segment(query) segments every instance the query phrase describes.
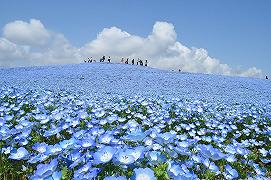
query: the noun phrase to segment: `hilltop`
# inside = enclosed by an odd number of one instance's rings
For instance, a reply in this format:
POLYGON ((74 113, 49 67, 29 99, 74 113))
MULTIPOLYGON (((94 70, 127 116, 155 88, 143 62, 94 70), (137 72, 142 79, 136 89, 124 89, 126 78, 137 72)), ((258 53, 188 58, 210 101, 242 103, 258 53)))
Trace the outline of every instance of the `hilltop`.
POLYGON ((6 68, 0 69, 0 86, 4 88, 11 87, 17 87, 26 89, 43 90, 50 90, 54 92, 63 90, 78 94, 82 97, 101 98, 111 97, 113 95, 120 95, 126 97, 134 96, 151 97, 163 96, 169 98, 182 98, 195 100, 200 99, 204 99, 210 101, 216 101, 230 103, 267 103, 271 101, 271 92, 270 94, 271 85, 270 81, 261 79, 223 76, 219 75, 212 75, 192 73, 183 73, 161 70, 154 68, 123 64, 91 63, 81 63, 83 64, 58 65, 34 67, 6 68))

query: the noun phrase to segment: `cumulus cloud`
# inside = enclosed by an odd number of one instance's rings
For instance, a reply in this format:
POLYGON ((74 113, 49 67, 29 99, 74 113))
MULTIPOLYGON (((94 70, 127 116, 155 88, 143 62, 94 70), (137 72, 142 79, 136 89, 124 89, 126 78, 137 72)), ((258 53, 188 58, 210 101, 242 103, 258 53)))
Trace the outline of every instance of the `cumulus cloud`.
POLYGON ((262 77, 262 71, 254 67, 245 70, 241 70, 237 68, 233 68, 226 64, 222 63, 217 59, 209 56, 207 50, 194 47, 190 48, 177 41, 177 35, 174 29, 174 25, 166 22, 156 22, 153 27, 152 32, 146 37, 142 37, 130 34, 116 27, 105 28, 99 33, 95 39, 78 48, 71 45, 64 35, 47 30, 39 20, 32 19, 29 23, 22 21, 15 21, 7 24, 3 29, 3 36, 0 40, 0 66, 35 65, 49 64, 76 63, 82 62, 83 59, 91 56, 95 58, 99 58, 103 55, 110 55, 117 63, 123 57, 148 59, 150 66, 163 69, 176 70, 180 69, 186 72, 194 72, 229 75, 256 77, 262 77))
POLYGON ((222 63, 217 59, 209 56, 207 50, 200 48, 190 48, 185 46, 180 42, 177 41, 177 36, 173 24, 165 22, 156 22, 153 27, 152 33, 145 38, 133 35, 130 34, 116 27, 106 28, 101 32, 98 35, 96 39, 86 44, 84 47, 80 48, 80 53, 84 56, 94 56, 99 57, 105 54, 109 54, 117 59, 124 57, 136 58, 139 57, 143 59, 148 59, 151 66, 164 69, 176 70, 181 69, 182 71, 199 73, 208 73, 228 75, 259 77, 262 77, 262 71, 254 67, 250 68, 251 69, 241 71, 233 69, 228 65, 222 63))
POLYGON ((42 45, 46 44, 46 43, 50 37, 50 33, 48 32, 40 21, 35 19, 31 19, 29 23, 28 22, 20 21, 16 21, 6 24, 3 29, 3 36, 12 42, 22 45, 29 45, 33 46, 42 45))

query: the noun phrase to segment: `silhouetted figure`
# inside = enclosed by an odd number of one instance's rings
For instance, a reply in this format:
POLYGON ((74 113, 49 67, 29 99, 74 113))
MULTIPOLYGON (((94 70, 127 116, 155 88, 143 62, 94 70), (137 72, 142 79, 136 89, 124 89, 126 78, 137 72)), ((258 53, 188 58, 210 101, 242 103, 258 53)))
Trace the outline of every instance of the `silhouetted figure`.
POLYGON ((143 62, 144 61, 140 60, 140 65, 143 66, 143 62))
POLYGON ((92 63, 92 57, 90 58, 88 58, 88 63, 92 63))
POLYGON ((128 64, 129 58, 127 58, 127 61, 126 59, 125 64, 128 64))
POLYGON ((111 61, 111 57, 109 55, 108 60, 109 64, 111 61))
POLYGON ((266 76, 266 79, 268 79, 268 76, 266 76))
POLYGON ((85 63, 88 61, 84 60, 85 63))
POLYGON ((181 72, 181 69, 179 69, 179 72, 181 72))
POLYGON ((122 64, 124 62, 124 58, 122 58, 121 61, 122 64))
POLYGON ((147 60, 145 60, 145 66, 147 66, 147 60))
POLYGON ((134 65, 134 59, 132 59, 132 65, 134 65))
POLYGON ((137 64, 138 66, 140 62, 140 59, 138 57, 137 64))

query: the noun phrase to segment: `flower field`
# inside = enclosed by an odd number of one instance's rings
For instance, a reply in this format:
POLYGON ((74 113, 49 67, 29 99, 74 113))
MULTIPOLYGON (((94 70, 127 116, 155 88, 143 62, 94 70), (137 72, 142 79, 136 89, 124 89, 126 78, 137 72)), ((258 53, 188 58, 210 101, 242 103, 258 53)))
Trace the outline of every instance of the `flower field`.
MULTIPOLYGON (((107 98, 96 98, 84 96, 71 90, 49 90, 45 88, 22 88, 17 81, 14 88, 11 82, 5 84, 0 91, 0 173, 1 179, 133 179, 141 180, 166 179, 271 179, 271 105, 268 100, 259 102, 247 99, 239 103, 221 101, 217 98, 212 100, 179 97, 151 96, 147 94, 140 96, 107 94, 107 98)), ((257 94, 255 97, 264 98, 257 94)))

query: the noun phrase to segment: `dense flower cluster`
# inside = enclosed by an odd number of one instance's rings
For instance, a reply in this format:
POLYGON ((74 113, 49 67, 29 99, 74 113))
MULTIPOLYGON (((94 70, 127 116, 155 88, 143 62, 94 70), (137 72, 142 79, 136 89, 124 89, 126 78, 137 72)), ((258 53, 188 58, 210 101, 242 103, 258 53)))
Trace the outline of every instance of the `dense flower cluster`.
POLYGON ((159 179, 198 179, 271 178, 271 105, 262 106, 255 104, 241 104, 231 105, 202 101, 191 101, 179 99, 133 97, 129 98, 115 98, 104 100, 82 99, 77 96, 67 92, 55 93, 48 91, 42 93, 11 88, 3 88, 0 92, 0 137, 1 159, 1 173, 13 171, 27 176, 31 179, 86 179, 141 179, 148 180, 159 179))
POLYGON ((170 99, 175 98, 194 100, 207 100, 215 103, 219 102, 226 103, 236 103, 245 104, 243 103, 257 104, 263 107, 267 102, 271 104, 271 84, 269 80, 251 78, 233 77, 214 75, 191 73, 185 73, 173 72, 146 67, 121 64, 85 63, 81 64, 77 64, 37 67, 29 67, 0 69, 0 87, 19 87, 23 89, 30 89, 41 92, 45 89, 52 91, 54 94, 64 90, 82 97, 100 99, 109 99, 113 96, 121 95, 123 97, 138 96, 146 98, 163 96, 170 99))

